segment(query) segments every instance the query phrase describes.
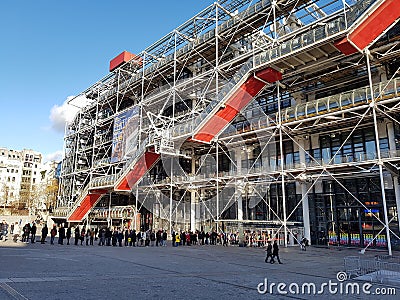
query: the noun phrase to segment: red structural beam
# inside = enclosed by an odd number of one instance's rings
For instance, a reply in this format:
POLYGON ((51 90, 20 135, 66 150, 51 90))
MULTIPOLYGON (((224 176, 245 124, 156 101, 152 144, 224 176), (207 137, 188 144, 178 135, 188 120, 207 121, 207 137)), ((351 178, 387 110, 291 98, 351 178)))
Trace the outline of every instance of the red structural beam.
POLYGON ((346 55, 353 54, 359 50, 363 50, 391 26, 400 16, 400 0, 385 0, 362 22, 345 38, 335 43, 335 45, 340 51, 346 55))
POLYGON ((201 128, 194 136, 192 140, 206 142, 208 143, 231 122, 244 107, 249 104, 252 99, 263 89, 267 82, 272 83, 282 79, 282 74, 274 69, 268 68, 263 70, 256 72, 255 76, 249 77, 231 97, 227 99, 223 108, 217 111, 201 128))
POLYGON ((136 163, 132 169, 123 179, 114 190, 125 191, 130 191, 135 184, 142 178, 153 165, 157 162, 161 155, 156 153, 150 152, 145 152, 139 159, 136 163))
POLYGON ((100 190, 93 193, 87 194, 83 200, 82 201, 80 206, 75 209, 75 210, 71 215, 68 220, 70 222, 81 222, 84 217, 93 207, 101 196, 105 194, 107 191, 100 190))

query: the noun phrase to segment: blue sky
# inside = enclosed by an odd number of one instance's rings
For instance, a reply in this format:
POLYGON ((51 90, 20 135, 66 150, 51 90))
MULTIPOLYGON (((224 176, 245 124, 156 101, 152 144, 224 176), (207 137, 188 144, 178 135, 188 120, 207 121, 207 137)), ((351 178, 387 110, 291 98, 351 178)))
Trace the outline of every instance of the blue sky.
POLYGON ((125 49, 136 54, 181 24, 215 1, 211 0, 158 0, 138 1, 74 0, 64 1, 36 0, 6 0, 0 2, 0 65, 2 69, 0 73, 0 147, 18 150, 25 148, 32 149, 43 153, 45 157, 49 158, 63 147, 63 132, 57 130, 55 122, 50 119, 51 110, 56 106, 61 108, 67 97, 78 94, 107 74, 110 60, 125 49))

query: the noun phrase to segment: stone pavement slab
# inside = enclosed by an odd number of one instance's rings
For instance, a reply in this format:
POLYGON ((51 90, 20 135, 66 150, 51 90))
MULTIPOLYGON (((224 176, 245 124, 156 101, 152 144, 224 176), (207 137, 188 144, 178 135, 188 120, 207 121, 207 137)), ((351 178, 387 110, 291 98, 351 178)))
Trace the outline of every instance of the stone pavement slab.
MULTIPOLYGON (((280 255, 283 264, 269 264, 264 263, 265 249, 212 246, 152 247, 113 247, 87 246, 14 243, 8 241, 0 244, 0 299, 159 299, 239 299, 377 299, 376 295, 366 295, 361 292, 343 294, 347 283, 357 284, 361 287, 364 282, 346 281, 342 283, 343 292, 339 290, 333 293, 326 287, 329 282, 341 287, 336 275, 344 269, 343 260, 345 256, 359 255, 359 249, 333 249, 309 247, 307 251, 301 251, 299 247, 281 248, 280 255), (283 289, 278 291, 279 283, 281 288, 285 285, 283 289), (311 285, 315 285, 315 292, 311 285)), ((391 288, 391 286, 379 284, 372 284, 371 291, 375 292, 376 288, 391 288)), ((398 299, 397 295, 387 295, 378 297, 382 299, 398 299)), ((368 252, 363 256, 375 256, 376 252, 368 252)))

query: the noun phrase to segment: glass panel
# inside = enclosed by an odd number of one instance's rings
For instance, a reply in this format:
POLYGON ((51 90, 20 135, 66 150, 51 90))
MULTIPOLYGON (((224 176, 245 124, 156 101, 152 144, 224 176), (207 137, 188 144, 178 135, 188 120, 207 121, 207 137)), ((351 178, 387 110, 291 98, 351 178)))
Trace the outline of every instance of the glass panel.
POLYGON ((307 106, 307 115, 308 117, 313 116, 317 113, 316 112, 315 103, 308 103, 307 106))
POLYGON ((325 26, 317 28, 315 30, 315 38, 316 40, 320 40, 326 37, 325 26))
POLYGON ((344 107, 349 105, 352 104, 352 100, 351 98, 352 94, 350 93, 345 93, 347 94, 342 94, 341 103, 341 107, 344 108, 344 107))
POLYGON ((295 50, 301 47, 301 38, 297 37, 298 38, 294 38, 292 41, 292 50, 295 50))
POLYGON ((317 102, 318 109, 318 113, 322 113, 327 110, 327 106, 326 99, 322 99, 317 102))
POLYGON ((283 55, 291 52, 291 42, 289 41, 287 42, 282 44, 281 47, 281 55, 283 55))
POLYGON ((305 104, 301 104, 303 105, 299 105, 297 108, 296 114, 296 118, 299 118, 305 116, 305 104))
POLYGON ((303 42, 303 46, 309 45, 309 44, 313 43, 313 38, 312 33, 307 33, 302 36, 303 42))

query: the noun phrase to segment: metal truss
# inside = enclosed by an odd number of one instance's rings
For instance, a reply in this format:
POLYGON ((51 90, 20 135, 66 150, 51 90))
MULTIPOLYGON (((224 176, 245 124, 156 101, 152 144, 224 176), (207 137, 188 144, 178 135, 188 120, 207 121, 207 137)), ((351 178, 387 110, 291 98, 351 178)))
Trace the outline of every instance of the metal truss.
POLYGON ((79 95, 94 100, 82 109, 66 130, 65 146, 59 207, 71 206, 92 189, 106 188, 113 194, 115 181, 132 169, 137 160, 134 156, 111 163, 114 118, 135 106, 139 108, 140 117, 138 142, 135 146, 138 158, 145 150, 160 153, 161 158, 131 189, 137 211, 148 210, 154 215, 151 227, 173 230, 229 230, 243 232, 247 230, 265 230, 281 240, 284 245, 293 244, 304 236, 311 241, 313 231, 324 229, 335 235, 339 246, 345 233, 352 240, 349 229, 356 221, 345 218, 356 216, 361 222, 366 214, 375 227, 372 238, 364 242, 361 247, 375 245, 378 237, 385 233, 387 247, 391 255, 391 238, 399 241, 399 225, 397 213, 400 206, 399 170, 400 150, 394 136, 399 125, 400 91, 398 62, 400 51, 397 40, 399 36, 398 26, 387 31, 363 51, 346 57, 334 44, 345 36, 363 13, 381 1, 326 0, 242 1, 226 0, 216 2, 138 54, 139 59, 125 63, 79 95), (195 130, 226 105, 225 101, 251 76, 268 67, 278 70, 284 77, 275 83, 265 82, 265 86, 210 143, 198 143, 192 139, 195 130), (366 200, 360 191, 346 185, 350 180, 368 181, 368 186, 379 183, 380 201, 366 200), (363 149, 355 149, 355 141, 362 131, 373 131, 373 139, 362 138, 363 149), (333 201, 332 186, 340 190, 343 207, 333 201), (379 213, 372 212, 370 202, 379 202, 379 213), (330 142, 329 148, 320 146, 324 137, 330 142), (323 214, 314 211, 321 208, 325 209, 323 214))

